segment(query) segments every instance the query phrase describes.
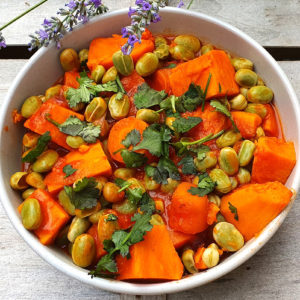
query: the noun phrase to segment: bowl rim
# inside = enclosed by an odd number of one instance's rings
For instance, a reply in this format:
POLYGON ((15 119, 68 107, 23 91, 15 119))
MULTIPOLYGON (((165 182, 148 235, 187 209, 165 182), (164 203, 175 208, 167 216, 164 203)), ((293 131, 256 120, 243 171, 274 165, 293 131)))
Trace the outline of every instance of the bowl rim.
MULTIPOLYGON (((238 267, 256 253, 259 249, 263 247, 279 228, 293 205, 293 201, 270 223, 267 226, 260 235, 250 241, 250 246, 246 249, 236 252, 220 264, 213 268, 197 274, 175 281, 171 281, 162 283, 146 284, 132 283, 100 278, 92 278, 87 275, 87 270, 69 264, 62 260, 46 249, 48 247, 43 245, 28 231, 24 228, 20 220, 7 195, 2 172, 0 172, 0 189, 5 192, 1 197, 1 201, 6 212, 11 222, 17 231, 30 247, 41 257, 48 263, 67 275, 87 284, 112 292, 137 295, 155 295, 180 292, 206 284, 223 276, 238 267)), ((290 100, 296 115, 300 115, 300 107, 294 90, 286 75, 278 64, 274 59, 261 45, 246 34, 233 26, 208 15, 184 9, 180 9, 172 7, 166 7, 161 10, 165 13, 184 15, 190 15, 219 26, 239 36, 239 38, 246 40, 254 46, 274 68, 277 73, 287 88, 290 100)), ((0 120, 0 130, 4 129, 4 116, 9 108, 9 101, 13 94, 20 80, 31 67, 32 64, 47 52, 51 48, 56 46, 52 43, 49 47, 39 49, 26 63, 16 77, 10 87, 1 107, 0 120)), ((128 9, 124 8, 119 10, 113 11, 97 17, 90 21, 89 24, 98 22, 103 19, 110 18, 121 15, 127 14, 128 9)), ((297 164, 295 168, 295 176, 292 184, 293 188, 297 191, 299 187, 300 177, 300 168, 297 164)), ((300 134, 300 121, 297 121, 296 129, 300 134)), ((0 135, 0 150, 4 145, 0 135)), ((79 25, 73 32, 77 32, 83 25, 79 25)))

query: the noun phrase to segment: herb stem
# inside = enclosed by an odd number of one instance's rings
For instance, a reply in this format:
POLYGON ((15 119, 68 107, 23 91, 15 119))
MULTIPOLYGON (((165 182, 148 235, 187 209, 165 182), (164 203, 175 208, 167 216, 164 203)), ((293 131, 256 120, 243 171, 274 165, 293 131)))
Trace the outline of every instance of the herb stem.
POLYGON ((51 118, 51 117, 49 113, 45 115, 45 119, 57 127, 61 125, 62 124, 60 124, 51 118))
POLYGON ((38 7, 44 3, 48 1, 49 0, 43 0, 27 10, 13 19, 11 20, 7 23, 1 27, 0 26, 0 31, 1 31, 16 21, 24 16, 38 7))
POLYGON ((214 139, 218 137, 224 133, 224 130, 221 130, 221 131, 214 135, 213 134, 209 134, 209 135, 201 139, 191 142, 182 142, 182 145, 185 146, 193 145, 198 144, 202 144, 209 141, 214 139))
POLYGON ((194 0, 191 0, 188 5, 187 8, 188 9, 190 9, 191 5, 192 5, 194 0))

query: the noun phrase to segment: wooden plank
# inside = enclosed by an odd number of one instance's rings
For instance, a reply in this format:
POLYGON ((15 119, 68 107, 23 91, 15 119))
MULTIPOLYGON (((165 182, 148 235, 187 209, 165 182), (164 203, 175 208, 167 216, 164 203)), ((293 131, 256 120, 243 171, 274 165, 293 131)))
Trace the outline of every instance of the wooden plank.
MULTIPOLYGON (((276 1, 264 0, 241 1, 229 0, 195 0, 191 8, 195 11, 210 15, 227 22, 235 26, 248 34, 262 44, 266 46, 300 46, 300 33, 299 28, 300 24, 299 11, 299 0, 276 1)), ((9 44, 27 44, 29 41, 28 35, 38 29, 44 18, 52 16, 55 14, 59 7, 63 7, 67 0, 51 0, 3 31, 9 44)), ((14 0, 8 1, 0 1, 0 9, 1 15, 0 22, 0 26, 4 24, 8 21, 28 8, 28 4, 33 5, 39 2, 39 0, 28 0, 26 1, 14 0)), ((102 0, 111 10, 127 7, 136 1, 130 0, 102 0)), ((170 0, 168 5, 175 6, 178 4, 179 0, 170 0)), ((186 0, 185 3, 190 2, 186 0)))
MULTIPOLYGON (((68 277, 50 266, 34 253, 17 233, 8 219, 0 204, 0 247, 1 251, 0 260, 0 291, 1 299, 74 299, 131 300, 135 299, 150 300, 220 299, 300 299, 300 277, 298 251, 300 244, 299 230, 300 226, 300 200, 298 196, 291 212, 277 233, 261 251, 239 268, 213 283, 188 291, 176 294, 148 297, 138 297, 113 294, 94 288, 68 277)), ((0 76, 0 106, 7 90, 16 74, 27 60, 0 60, 1 71, 0 76)), ((293 84, 298 95, 300 95, 300 62, 279 62, 293 84)))

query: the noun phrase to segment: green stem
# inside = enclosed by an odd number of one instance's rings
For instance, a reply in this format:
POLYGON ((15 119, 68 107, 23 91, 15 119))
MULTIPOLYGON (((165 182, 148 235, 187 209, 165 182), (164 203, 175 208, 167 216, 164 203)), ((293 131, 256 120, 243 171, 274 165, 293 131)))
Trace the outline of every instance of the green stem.
POLYGON ((194 0, 191 0, 187 7, 187 9, 190 9, 191 5, 192 5, 194 0))
POLYGON ((51 118, 51 116, 48 112, 45 116, 45 119, 57 127, 58 127, 62 124, 60 124, 51 118))
POLYGON ((217 138, 224 133, 224 130, 221 130, 221 131, 214 135, 210 134, 207 136, 201 139, 197 140, 193 142, 182 142, 182 145, 185 146, 193 145, 198 144, 202 144, 209 141, 214 139, 217 138))
POLYGON ((21 14, 10 21, 6 24, 4 26, 0 27, 0 31, 1 31, 16 21, 24 16, 44 3, 48 1, 49 0, 44 0, 40 2, 27 10, 21 14))

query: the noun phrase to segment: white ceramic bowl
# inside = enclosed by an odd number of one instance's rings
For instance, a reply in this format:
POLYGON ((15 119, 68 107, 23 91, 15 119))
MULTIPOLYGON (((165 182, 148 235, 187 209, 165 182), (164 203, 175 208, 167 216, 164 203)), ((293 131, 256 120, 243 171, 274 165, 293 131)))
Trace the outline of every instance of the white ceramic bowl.
MULTIPOLYGON (((20 169, 21 143, 23 130, 21 126, 15 126, 12 121, 11 113, 14 108, 19 108, 26 97, 42 93, 63 74, 59 62, 59 52, 53 45, 40 50, 27 62, 14 81, 3 104, 0 120, 0 159, 1 163, 0 174, 0 186, 2 203, 11 221, 19 233, 34 251, 46 261, 58 269, 72 277, 99 288, 114 292, 132 294, 158 294, 178 292, 208 283, 228 273, 243 263, 258 251, 273 235, 278 229, 290 210, 292 203, 275 219, 269 224, 257 238, 251 240, 240 250, 232 255, 217 266, 213 268, 178 281, 150 284, 137 284, 97 278, 91 279, 87 271, 74 265, 69 257, 60 250, 40 244, 37 238, 23 227, 17 209, 20 202, 20 195, 10 188, 9 179, 12 174, 20 169), (4 130, 4 126, 8 126, 8 131, 4 130)), ((208 16, 190 11, 171 8, 166 8, 161 11, 162 21, 151 26, 152 31, 178 34, 183 33, 193 34, 214 44, 253 61, 258 72, 275 93, 275 102, 280 112, 286 138, 295 142, 297 157, 300 149, 299 143, 300 122, 298 117, 300 113, 297 98, 286 76, 276 62, 259 44, 237 29, 227 24, 208 16)), ((78 50, 87 47, 93 38, 101 36, 109 36, 120 31, 121 27, 128 24, 127 8, 96 18, 91 22, 75 30, 63 39, 63 47, 72 47, 78 50)), ((298 162, 287 183, 288 187, 298 190, 300 175, 299 163, 298 162)))

